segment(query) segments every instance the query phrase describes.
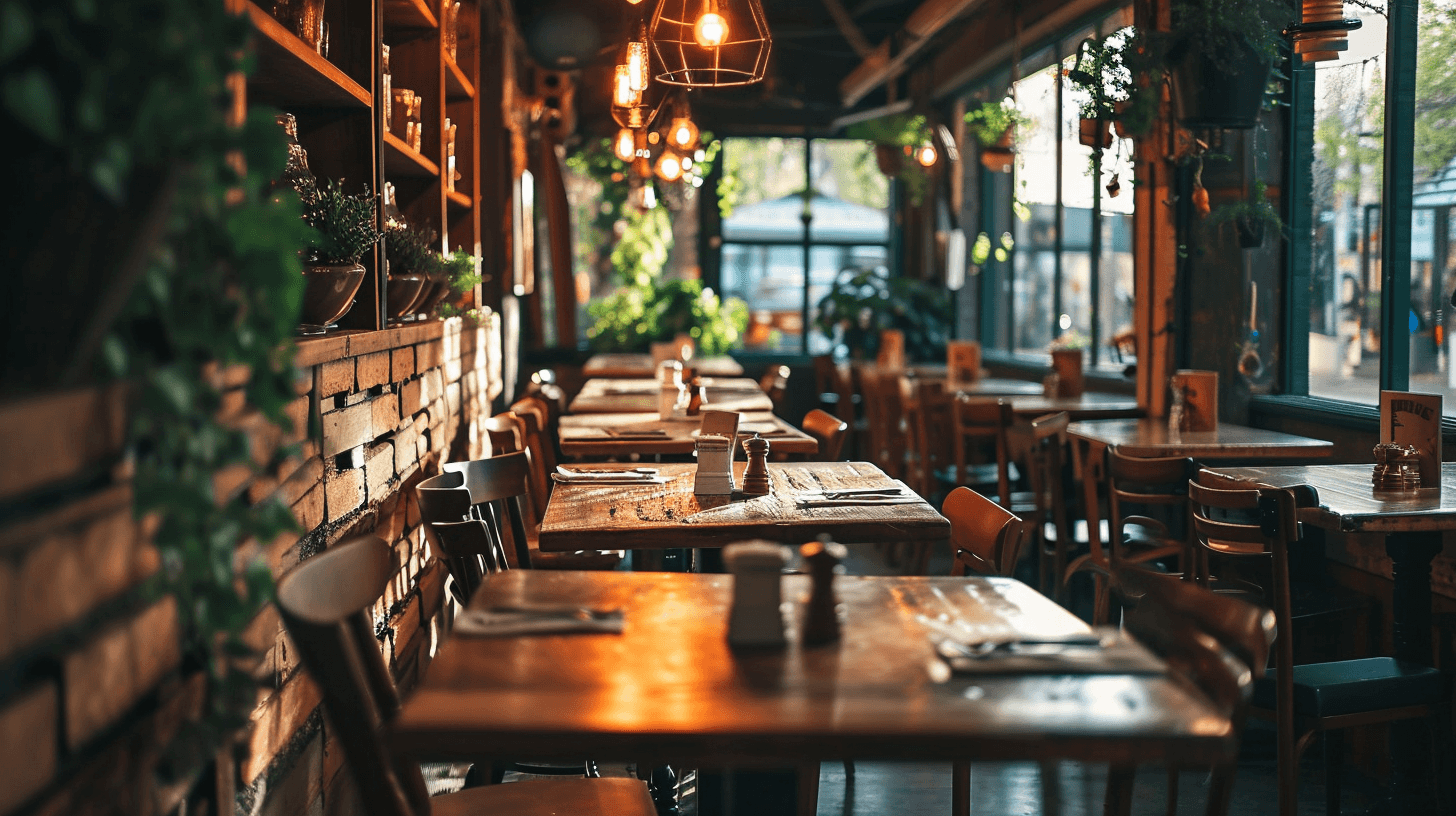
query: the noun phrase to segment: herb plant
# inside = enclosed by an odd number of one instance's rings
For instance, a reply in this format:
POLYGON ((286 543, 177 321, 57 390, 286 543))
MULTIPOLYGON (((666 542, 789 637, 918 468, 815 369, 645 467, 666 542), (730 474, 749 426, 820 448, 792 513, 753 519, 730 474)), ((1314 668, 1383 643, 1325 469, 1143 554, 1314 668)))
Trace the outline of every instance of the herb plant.
POLYGON ((319 264, 356 264, 381 236, 375 225, 375 200, 366 187, 361 195, 345 193, 342 181, 332 180, 322 188, 315 186, 311 192, 305 191, 303 200, 305 221, 317 231, 317 237, 309 243, 308 255, 311 262, 319 264))
POLYGON ((437 238, 435 233, 402 224, 388 228, 385 234, 385 249, 391 275, 410 274, 429 275, 444 269, 444 262, 439 253, 433 249, 437 238))
POLYGON ((985 102, 965 114, 964 120, 982 148, 997 146, 1007 131, 1014 127, 1027 124, 1030 120, 1016 109, 1012 100, 1007 99, 997 102, 985 102))

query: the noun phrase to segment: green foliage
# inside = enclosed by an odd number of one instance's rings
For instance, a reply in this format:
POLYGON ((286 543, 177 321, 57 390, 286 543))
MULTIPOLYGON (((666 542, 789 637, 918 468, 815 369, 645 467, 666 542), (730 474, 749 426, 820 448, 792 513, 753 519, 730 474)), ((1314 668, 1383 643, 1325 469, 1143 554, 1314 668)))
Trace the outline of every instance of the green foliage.
POLYGON ((444 257, 443 264, 450 283, 451 290, 458 295, 468 292, 481 283, 482 277, 476 270, 476 256, 462 250, 457 250, 449 255, 444 257))
POLYGON ((437 235, 429 231, 401 224, 386 228, 385 236, 385 250, 391 274, 413 274, 428 275, 442 271, 444 267, 444 260, 434 248, 437 242, 437 235))
POLYGON ((652 278, 643 276, 616 291, 610 296, 589 304, 588 313, 597 322, 587 331, 592 350, 602 352, 646 352, 652 343, 671 339, 681 332, 694 337, 699 353, 705 355, 724 354, 737 345, 747 326, 748 312, 746 304, 736 299, 722 300, 710 289, 705 289, 700 281, 672 280, 657 284, 652 278))
POLYGON ((895 114, 853 124, 846 128, 845 133, 847 138, 867 140, 882 145, 887 145, 917 147, 931 141, 931 133, 925 115, 895 114))
POLYGON ((1118 102, 1125 102, 1129 97, 1133 76, 1125 63, 1123 49, 1129 37, 1115 35, 1105 40, 1087 39, 1080 44, 1076 64, 1066 75, 1071 84, 1086 93, 1087 97, 1080 106, 1079 114, 1082 119, 1113 120, 1118 102))
POLYGON ((1430 178, 1441 172, 1456 156, 1456 72, 1451 69, 1456 63, 1456 4, 1422 0, 1420 7, 1420 28, 1417 58, 1415 100, 1416 111, 1414 164, 1417 178, 1430 178))
POLYGON ((308 256, 309 262, 321 264, 356 264, 382 235, 376 228, 375 200, 366 187, 360 195, 345 193, 341 180, 331 180, 322 189, 315 185, 299 191, 304 205, 303 219, 318 232, 309 243, 308 256))
POLYGON ((1205 226, 1214 227, 1236 222, 1253 223, 1262 223, 1269 231, 1282 232, 1284 226, 1276 208, 1267 197, 1267 184, 1262 181, 1255 181, 1255 193, 1252 200, 1223 204, 1213 209, 1204 220, 1205 226))
POLYGON ((619 280, 632 284, 656 280, 660 277, 673 243, 671 220, 668 211, 662 206, 647 210, 629 209, 621 223, 621 233, 609 256, 611 265, 619 280))
POLYGON ((970 255, 971 262, 978 266, 983 266, 993 255, 998 262, 1005 262, 1009 257, 1009 253, 1013 248, 1015 244, 1012 234, 1008 232, 1003 232, 997 246, 993 247, 991 239, 985 232, 981 232, 972 244, 970 255))
POLYGON ((881 332, 887 329, 898 329, 905 334, 907 356, 913 359, 930 359, 943 352, 950 315, 949 300, 945 291, 918 280, 900 277, 892 278, 883 267, 864 269, 846 269, 839 274, 829 292, 817 305, 819 312, 814 324, 819 331, 852 356, 863 359, 871 358, 878 352, 881 332))
POLYGON ((972 134, 983 148, 997 145, 1009 129, 1018 126, 1027 124, 1031 121, 1016 109, 1011 99, 1005 99, 998 102, 984 102, 968 111, 963 119, 970 128, 972 134))
MULTIPOLYGON (((255 449, 235 417, 219 418, 224 403, 210 371, 215 364, 248 367, 247 402, 272 424, 287 425, 284 407, 295 399, 291 341, 304 287, 299 249, 314 239, 294 191, 270 192, 270 181, 284 171, 287 145, 271 111, 254 110, 242 128, 228 126, 227 76, 240 69, 250 26, 218 3, 181 0, 40 3, 0 0, 0 99, 13 135, 26 134, 26 149, 64 155, 78 186, 89 185, 127 208, 152 205, 134 197, 138 179, 161 168, 176 182, 163 238, 103 344, 99 377, 124 378, 132 395, 129 435, 135 513, 155 520, 161 566, 154 588, 176 596, 188 652, 207 667, 212 682, 211 715, 184 756, 204 763, 221 732, 242 725, 256 702, 256 686, 235 659, 250 652, 240 634, 272 594, 269 564, 241 543, 267 544, 297 523, 280 503, 215 493, 214 475, 231 467, 273 467, 287 451, 268 457, 255 449), (231 156, 244 159, 247 172, 241 174, 231 156)), ((24 163, 32 156, 22 151, 11 160, 24 163)))
POLYGON ((1180 48, 1200 52, 1221 68, 1233 67, 1229 55, 1238 52, 1241 44, 1246 44, 1271 61, 1288 51, 1288 43, 1282 33, 1285 27, 1299 17, 1293 0, 1175 0, 1171 7, 1171 30, 1167 47, 1174 50, 1173 57, 1180 48))

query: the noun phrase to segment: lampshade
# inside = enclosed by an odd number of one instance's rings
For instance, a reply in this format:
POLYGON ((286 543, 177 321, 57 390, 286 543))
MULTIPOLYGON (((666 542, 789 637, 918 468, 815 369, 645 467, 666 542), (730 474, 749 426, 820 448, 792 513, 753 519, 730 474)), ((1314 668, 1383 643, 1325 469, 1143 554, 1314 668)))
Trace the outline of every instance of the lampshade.
POLYGON ((661 66, 656 78, 661 82, 692 87, 721 87, 750 84, 763 80, 771 45, 771 39, 761 3, 757 0, 661 0, 648 25, 648 39, 661 66))

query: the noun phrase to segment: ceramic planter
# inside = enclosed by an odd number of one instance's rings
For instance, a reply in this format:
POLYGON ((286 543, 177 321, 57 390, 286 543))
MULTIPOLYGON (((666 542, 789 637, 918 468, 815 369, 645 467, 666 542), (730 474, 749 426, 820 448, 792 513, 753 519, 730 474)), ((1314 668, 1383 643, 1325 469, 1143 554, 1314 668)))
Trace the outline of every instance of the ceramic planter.
POLYGON ((1014 166, 1014 151, 1012 147, 1012 132, 1009 127, 995 145, 983 147, 980 152, 980 158, 983 165, 989 170, 996 172, 1011 172, 1014 166))
POLYGON ((308 265, 304 267, 305 289, 303 299, 300 332, 307 334, 319 334, 349 311, 354 302, 354 298, 364 278, 366 270, 361 264, 308 265))
POLYGON ((1189 129, 1248 129, 1254 127, 1261 109, 1265 90, 1272 65, 1269 59, 1242 42, 1239 48, 1225 55, 1225 65, 1216 64, 1197 48, 1185 48, 1184 57, 1174 65, 1171 73, 1175 114, 1180 124, 1189 129))
POLYGON ((1079 142, 1087 147, 1106 149, 1110 147, 1112 142, 1110 122, 1106 120, 1082 118, 1079 123, 1079 142))
POLYGON ((391 320, 396 320, 412 313, 414 306, 418 301, 426 285, 426 277, 421 273, 392 273, 388 276, 387 317, 391 320))
POLYGON ((448 276, 444 274, 431 274, 421 295, 418 303, 414 305, 412 311, 430 316, 437 305, 445 299, 450 293, 450 285, 448 276))

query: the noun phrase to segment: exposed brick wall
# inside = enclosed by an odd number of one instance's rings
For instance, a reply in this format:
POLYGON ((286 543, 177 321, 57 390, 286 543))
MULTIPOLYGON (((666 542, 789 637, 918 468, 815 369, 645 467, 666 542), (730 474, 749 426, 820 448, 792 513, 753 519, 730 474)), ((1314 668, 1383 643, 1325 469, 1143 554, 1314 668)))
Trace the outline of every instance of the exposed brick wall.
MULTIPOLYGON (((160 749, 203 704, 200 677, 182 675, 177 611, 171 598, 147 598, 138 588, 160 565, 148 533, 155 523, 133 519, 125 456, 125 389, 116 386, 80 389, 0 404, 0 670, 0 814, 156 814, 175 806, 186 787, 153 782, 160 749)), ((240 555, 262 555, 280 576, 305 557, 361 532, 378 534, 393 545, 399 572, 373 610, 383 652, 403 689, 419 679, 438 641, 446 600, 444 568, 427 554, 411 488, 452 459, 483 455, 485 435, 480 426, 501 391, 499 321, 493 314, 479 324, 453 320, 299 341, 297 399, 287 407, 296 429, 285 435, 249 410, 241 397, 247 370, 213 370, 209 375, 224 392, 222 418, 249 433, 258 463, 266 462, 281 444, 298 444, 299 452, 269 474, 235 467, 213 474, 219 495, 278 500, 290 507, 302 530, 269 542, 239 542, 240 555)), ((246 637, 264 653, 264 683, 238 765, 230 768, 240 789, 236 812, 296 816, 348 812, 353 793, 339 753, 319 712, 319 690, 303 672, 273 608, 253 620, 246 637)))

